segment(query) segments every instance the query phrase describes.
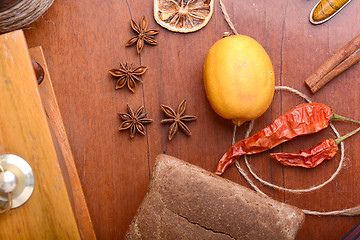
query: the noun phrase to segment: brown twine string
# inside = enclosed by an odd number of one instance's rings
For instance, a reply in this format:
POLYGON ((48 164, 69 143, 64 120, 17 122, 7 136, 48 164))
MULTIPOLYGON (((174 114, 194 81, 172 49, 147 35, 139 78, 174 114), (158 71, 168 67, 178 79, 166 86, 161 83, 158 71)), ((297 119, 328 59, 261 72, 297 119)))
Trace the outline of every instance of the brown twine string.
POLYGON ((22 0, 5 10, 0 12, 0 33, 3 33, 19 29, 33 22, 39 18, 52 4, 55 0, 22 0))
POLYGON ((238 35, 238 33, 233 24, 226 10, 226 8, 222 1, 221 0, 219 1, 221 9, 223 13, 225 19, 232 31, 235 35, 238 35))
MULTIPOLYGON (((334 180, 341 170, 344 164, 345 155, 344 150, 344 143, 342 142, 340 143, 341 155, 341 159, 337 168, 330 178, 319 185, 304 189, 293 189, 281 187, 273 184, 264 180, 257 175, 252 169, 249 163, 247 156, 245 154, 244 157, 245 163, 251 175, 262 184, 278 190, 294 193, 306 193, 317 190, 323 187, 334 180)), ((353 216, 360 215, 360 205, 355 207, 351 208, 333 211, 323 212, 309 210, 305 209, 301 209, 305 214, 321 216, 339 215, 346 216, 353 216)), ((264 192, 259 189, 249 177, 238 161, 236 161, 235 165, 238 171, 246 180, 254 190, 262 195, 267 196, 264 192)), ((297 95, 303 98, 308 102, 312 102, 310 98, 304 94, 290 87, 286 86, 276 86, 274 90, 285 90, 297 95)), ((219 0, 220 6, 225 19, 234 34, 238 34, 226 10, 226 8, 222 1, 223 0, 219 0)), ((249 137, 254 125, 254 119, 250 123, 245 135, 245 138, 249 137)), ((237 127, 234 125, 232 137, 232 146, 236 141, 236 133, 237 127)), ((330 124, 331 129, 335 134, 338 139, 341 136, 333 124, 330 124)))

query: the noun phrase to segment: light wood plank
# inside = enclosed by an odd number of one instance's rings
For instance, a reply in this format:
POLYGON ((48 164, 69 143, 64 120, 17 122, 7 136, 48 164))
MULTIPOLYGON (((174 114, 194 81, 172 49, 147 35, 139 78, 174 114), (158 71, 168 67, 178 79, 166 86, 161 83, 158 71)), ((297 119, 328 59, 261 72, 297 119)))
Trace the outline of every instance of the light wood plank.
POLYGON ((0 239, 80 239, 79 233, 61 170, 58 163, 56 153, 46 117, 41 101, 26 42, 22 31, 17 31, 0 36, 0 94, 1 98, 0 105, 0 153, 10 153, 18 155, 27 160, 34 172, 35 180, 35 188, 32 196, 26 204, 1 216, 1 224, 0 239))

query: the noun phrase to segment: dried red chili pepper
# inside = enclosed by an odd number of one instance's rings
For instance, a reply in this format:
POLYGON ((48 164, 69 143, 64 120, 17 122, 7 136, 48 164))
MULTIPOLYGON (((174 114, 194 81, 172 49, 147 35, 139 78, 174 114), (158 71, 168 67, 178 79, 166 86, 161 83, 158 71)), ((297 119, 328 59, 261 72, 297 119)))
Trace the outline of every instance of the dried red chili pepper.
POLYGON ((237 142, 226 152, 220 160, 215 174, 220 175, 231 165, 235 162, 238 157, 242 155, 249 155, 259 153, 271 149, 280 144, 290 140, 297 136, 305 135, 315 133, 328 127, 329 123, 334 120, 350 121, 360 123, 354 120, 350 119, 334 114, 331 108, 323 104, 315 103, 305 103, 297 106, 282 116, 278 118, 270 125, 252 136, 237 142))
POLYGON ((328 160, 333 158, 337 152, 338 148, 336 143, 333 140, 327 139, 322 141, 318 144, 306 151, 302 151, 298 154, 286 153, 273 153, 269 155, 274 158, 282 164, 289 166, 298 166, 306 168, 312 168, 318 165, 324 161, 324 160, 328 160))
POLYGON ((336 154, 338 150, 337 145, 341 142, 347 138, 351 136, 360 130, 359 128, 335 140, 327 139, 322 141, 318 144, 306 151, 302 151, 298 154, 286 153, 273 153, 269 155, 274 158, 284 165, 293 166, 298 166, 308 168, 312 168, 317 166, 325 160, 329 160, 333 158, 336 154))

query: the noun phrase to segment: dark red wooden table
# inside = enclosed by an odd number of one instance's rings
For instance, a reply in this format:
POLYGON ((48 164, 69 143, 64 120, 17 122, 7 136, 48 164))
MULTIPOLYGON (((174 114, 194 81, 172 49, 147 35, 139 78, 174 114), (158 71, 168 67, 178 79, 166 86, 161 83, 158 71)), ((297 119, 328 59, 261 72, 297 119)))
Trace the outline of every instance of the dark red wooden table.
MULTIPOLYGON (((218 160, 231 144, 232 124, 215 114, 207 101, 202 81, 202 68, 207 51, 229 28, 224 20, 217 1, 213 17, 204 29, 190 34, 173 33, 160 27, 153 19, 153 1, 127 0, 76 0, 64 0, 55 2, 45 15, 26 29, 25 33, 30 47, 38 45, 43 46, 56 93, 97 237, 101 239, 122 239, 146 192, 156 154, 167 153, 211 171, 215 170, 218 160), (159 123, 163 116, 159 104, 166 104, 176 108, 182 99, 187 99, 188 104, 187 113, 198 115, 198 120, 189 125, 194 136, 188 137, 178 133, 170 143, 167 139, 167 127, 159 123), (136 108, 143 104, 154 122, 146 127, 147 136, 137 136, 131 141, 128 132, 118 132, 121 121, 116 113, 126 111, 126 103, 136 108), (118 66, 121 61, 150 67, 143 77, 144 85, 138 84, 134 95, 126 89, 115 91, 115 81, 107 71, 118 66), (157 37, 158 47, 146 46, 140 56, 134 48, 125 48, 125 42, 134 34, 129 25, 132 17, 137 23, 144 14, 148 18, 150 28, 156 28, 162 30, 157 37)), ((251 36, 263 45, 272 60, 276 76, 276 84, 290 86, 311 95, 304 83, 305 78, 341 47, 360 33, 360 1, 353 1, 329 22, 318 26, 311 25, 308 20, 310 11, 317 1, 269 0, 225 0, 229 14, 239 33, 251 36)), ((358 189, 360 169, 359 134, 346 141, 346 164, 335 180, 318 191, 304 194, 290 194, 260 186, 265 192, 275 199, 306 209, 326 211, 352 207, 359 204, 360 193, 358 189)), ((339 155, 316 168, 309 170, 282 166, 273 160, 266 153, 251 157, 251 165, 262 178, 275 184, 291 188, 307 188, 324 181, 330 177, 337 167, 340 159, 339 155)), ((360 65, 357 64, 312 96, 314 101, 330 105, 339 114, 360 120, 360 65)), ((297 239, 339 239, 360 221, 360 217, 328 217, 307 216, 297 239)), ((259 130, 303 100, 286 92, 276 93, 272 104, 268 111, 256 121, 255 130, 259 130)), ((274 151, 296 151, 309 148, 321 140, 334 136, 329 129, 318 134, 300 138, 278 147, 274 151)), ((242 185, 249 186, 232 166, 223 176, 242 185)), ((342 135, 357 127, 353 124, 335 123, 342 135)), ((243 138, 246 128, 247 123, 237 131, 237 139, 243 138)))

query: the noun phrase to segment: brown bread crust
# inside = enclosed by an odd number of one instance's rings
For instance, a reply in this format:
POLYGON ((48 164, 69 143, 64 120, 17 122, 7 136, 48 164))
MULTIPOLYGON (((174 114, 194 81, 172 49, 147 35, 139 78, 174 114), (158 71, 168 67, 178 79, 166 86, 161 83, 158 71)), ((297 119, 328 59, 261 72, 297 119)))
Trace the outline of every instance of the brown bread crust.
POLYGON ((305 218, 304 213, 297 208, 260 195, 251 190, 215 175, 205 170, 170 156, 166 155, 159 155, 156 160, 153 175, 148 192, 130 226, 126 236, 127 240, 140 239, 222 239, 226 240, 243 239, 294 239, 305 218))

